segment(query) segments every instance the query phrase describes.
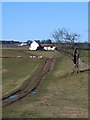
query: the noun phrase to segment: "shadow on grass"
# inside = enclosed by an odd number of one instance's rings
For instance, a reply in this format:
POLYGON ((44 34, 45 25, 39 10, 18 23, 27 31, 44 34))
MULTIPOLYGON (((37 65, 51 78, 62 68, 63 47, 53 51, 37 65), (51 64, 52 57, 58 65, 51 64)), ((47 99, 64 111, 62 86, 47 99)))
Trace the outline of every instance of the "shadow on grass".
POLYGON ((62 79, 67 77, 71 74, 67 73, 61 76, 59 77, 62 79))

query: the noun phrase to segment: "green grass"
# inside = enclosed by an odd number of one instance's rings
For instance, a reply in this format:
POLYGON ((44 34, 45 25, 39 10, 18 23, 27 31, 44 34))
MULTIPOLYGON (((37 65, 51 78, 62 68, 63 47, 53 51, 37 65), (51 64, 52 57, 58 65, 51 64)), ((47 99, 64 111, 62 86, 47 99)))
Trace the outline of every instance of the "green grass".
MULTIPOLYGON (((26 50, 13 49, 12 50, 10 49, 3 49, 2 52, 2 56, 16 56, 29 57, 29 54, 26 53, 26 50)), ((28 51, 28 50, 27 49, 27 51, 28 51)))
POLYGON ((55 51, 34 51, 26 50, 12 49, 13 50, 9 49, 3 49, 2 51, 2 55, 5 56, 19 56, 26 57, 26 58, 31 56, 32 55, 40 56, 47 57, 54 57, 58 55, 59 54, 55 51))
POLYGON ((89 58, 90 50, 81 50, 80 53, 81 60, 82 60, 86 63, 90 62, 89 61, 89 58))
POLYGON ((45 57, 52 57, 57 56, 57 52, 55 51, 27 51, 27 53, 35 55, 39 55, 45 57))
POLYGON ((3 117, 10 118, 55 118, 86 118, 88 113, 88 71, 84 71, 80 73, 71 75, 70 73, 71 71, 71 61, 68 57, 64 57, 62 56, 58 58, 57 58, 53 67, 53 69, 49 75, 46 78, 44 82, 44 83, 40 89, 39 93, 31 97, 29 97, 23 101, 19 103, 12 106, 9 106, 5 108, 3 108, 3 117))
POLYGON ((13 58, 3 59, 2 66, 3 67, 2 74, 3 78, 2 82, 3 86, 2 93, 3 91, 3 96, 4 96, 11 93, 12 92, 18 89, 23 86, 28 82, 26 81, 30 81, 32 77, 36 74, 38 74, 41 70, 43 66, 45 59, 40 59, 36 58, 32 59, 28 58, 30 57, 26 58, 27 54, 23 53, 19 51, 20 52, 16 51, 11 51, 13 50, 9 51, 11 50, 7 51, 5 50, 3 54, 5 55, 6 54, 12 55, 12 53, 15 53, 17 56, 17 54, 19 55, 23 54, 24 56, 24 58, 13 58))

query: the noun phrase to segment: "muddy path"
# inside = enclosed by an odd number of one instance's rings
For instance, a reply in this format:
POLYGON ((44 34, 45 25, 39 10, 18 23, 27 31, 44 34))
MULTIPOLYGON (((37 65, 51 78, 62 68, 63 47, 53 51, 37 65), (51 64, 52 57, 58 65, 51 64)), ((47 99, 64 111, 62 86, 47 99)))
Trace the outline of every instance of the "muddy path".
POLYGON ((55 60, 55 58, 47 58, 47 60, 46 60, 42 70, 37 76, 33 77, 32 81, 31 79, 30 82, 26 84, 26 85, 23 89, 15 91, 16 92, 9 95, 6 97, 2 98, 2 101, 3 105, 2 103, 3 107, 4 107, 15 104, 20 102, 28 97, 29 97, 37 93, 40 89, 40 88, 42 85, 45 79, 45 78, 51 70, 55 60))

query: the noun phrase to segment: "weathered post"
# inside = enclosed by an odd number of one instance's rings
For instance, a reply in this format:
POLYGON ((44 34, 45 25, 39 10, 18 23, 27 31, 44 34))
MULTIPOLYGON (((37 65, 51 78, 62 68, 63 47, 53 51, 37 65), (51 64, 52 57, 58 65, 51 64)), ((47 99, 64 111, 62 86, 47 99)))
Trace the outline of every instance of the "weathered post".
POLYGON ((76 46, 73 52, 73 71, 71 72, 72 74, 76 72, 78 73, 79 71, 79 51, 77 47, 76 46))

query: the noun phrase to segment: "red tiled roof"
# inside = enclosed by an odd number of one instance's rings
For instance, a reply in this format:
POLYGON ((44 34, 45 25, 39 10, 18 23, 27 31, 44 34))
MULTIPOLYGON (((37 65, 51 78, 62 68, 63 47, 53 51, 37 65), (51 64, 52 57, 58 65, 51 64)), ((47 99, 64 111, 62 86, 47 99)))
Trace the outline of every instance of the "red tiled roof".
POLYGON ((42 47, 51 47, 55 45, 49 44, 41 44, 42 47))

